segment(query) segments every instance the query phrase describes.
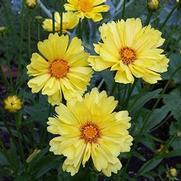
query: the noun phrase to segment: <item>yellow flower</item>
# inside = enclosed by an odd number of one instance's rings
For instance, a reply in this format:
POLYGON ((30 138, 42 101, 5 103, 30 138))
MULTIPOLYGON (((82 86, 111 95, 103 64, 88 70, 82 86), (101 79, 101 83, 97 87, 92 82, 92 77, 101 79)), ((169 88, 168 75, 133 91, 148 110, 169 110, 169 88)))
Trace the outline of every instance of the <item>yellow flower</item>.
POLYGON ((177 169, 175 168, 170 168, 167 172, 167 177, 176 177, 177 175, 177 169))
POLYGON ((152 11, 154 11, 158 9, 159 5, 159 0, 148 0, 148 9, 152 11))
MULTIPOLYGON (((62 28, 63 32, 67 32, 65 31, 72 29, 78 24, 79 20, 79 18, 74 14, 76 13, 70 12, 65 12, 67 13, 63 13, 63 17, 62 28)), ((45 30, 48 31, 52 32, 53 30, 52 25, 53 27, 52 23, 52 19, 46 19, 43 21, 43 25, 42 25, 45 30)), ((60 18, 61 20, 60 15, 58 12, 57 12, 55 12, 55 31, 58 32, 60 31, 60 21, 61 23, 60 18)))
POLYGON ((99 42, 98 44, 95 44, 95 52, 100 56, 92 56, 89 60, 94 70, 99 71, 109 68, 111 68, 111 71, 116 71, 115 81, 121 83, 125 83, 125 84, 134 82, 134 76, 137 78, 142 78, 146 82, 153 84, 162 79, 159 73, 167 71, 168 64, 168 60, 164 54, 162 54, 163 50, 159 47, 163 44, 164 40, 161 36, 161 32, 155 29, 150 26, 143 27, 140 19, 131 18, 126 20, 127 21, 122 20, 117 22, 112 22, 107 24, 103 24, 100 28, 101 37, 103 43, 99 42))
POLYGON ((56 107, 55 112, 56 110, 57 116, 55 117, 50 117, 48 123, 48 131, 53 134, 60 135, 50 140, 50 150, 56 155, 63 155, 67 157, 63 164, 63 170, 69 172, 73 175, 77 173, 80 167, 81 163, 85 167, 86 162, 91 158, 95 167, 98 171, 102 171, 106 176, 111 176, 111 172, 117 173, 117 171, 121 169, 121 163, 117 156, 122 152, 126 152, 130 151, 130 147, 132 144, 132 138, 129 134, 128 130, 130 127, 130 118, 127 111, 113 112, 117 105, 117 101, 114 100, 114 97, 108 97, 105 91, 99 93, 96 87, 90 92, 92 93, 88 93, 83 97, 85 98, 75 99, 68 101, 66 106, 62 104, 56 107))
POLYGON ((25 2, 26 6, 30 8, 34 8, 37 4, 37 0, 25 0, 25 2))
POLYGON ((56 33, 57 34, 50 34, 48 38, 42 42, 38 42, 38 49, 40 53, 32 53, 31 63, 27 67, 29 76, 35 77, 28 82, 28 86, 31 88, 33 93, 36 93, 42 90, 42 95, 48 95, 48 102, 54 105, 59 104, 62 98, 62 92, 66 100, 78 95, 83 94, 91 78, 92 70, 88 65, 87 58, 88 60, 88 54, 84 50, 83 46, 81 45, 82 41, 75 37, 70 41, 68 35, 64 36, 64 35, 60 36, 56 33))
POLYGON ((67 11, 72 11, 76 12, 76 13, 79 17, 83 19, 85 17, 89 19, 91 19, 96 22, 102 20, 103 16, 102 18, 101 12, 107 12, 109 10, 109 6, 104 4, 103 3, 107 0, 66 0, 69 2, 64 5, 64 6, 67 11))
POLYGON ((19 98, 15 95, 11 96, 8 96, 4 101, 4 108, 10 112, 15 112, 19 111, 22 107, 22 102, 20 98, 19 98))

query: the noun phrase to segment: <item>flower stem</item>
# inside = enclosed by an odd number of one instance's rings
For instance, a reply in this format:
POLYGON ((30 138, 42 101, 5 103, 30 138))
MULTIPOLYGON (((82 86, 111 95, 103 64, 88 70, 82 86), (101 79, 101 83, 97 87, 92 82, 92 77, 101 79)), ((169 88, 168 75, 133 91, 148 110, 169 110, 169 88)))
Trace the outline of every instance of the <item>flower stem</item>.
POLYGON ((39 0, 37 1, 40 7, 45 13, 49 18, 52 18, 52 14, 51 13, 41 1, 42 0, 39 0))
POLYGON ((52 25, 53 35, 55 32, 55 12, 52 12, 52 25))
POLYGON ((126 18, 125 17, 125 10, 126 4, 126 0, 123 0, 123 4, 122 13, 122 19, 126 18))
POLYGON ((18 139, 19 146, 20 150, 20 154, 23 162, 25 163, 25 158, 23 150, 23 148, 21 140, 21 131, 20 133, 21 121, 20 115, 18 112, 15 116, 16 122, 16 128, 18 139))
POLYGON ((0 63, 0 75, 1 79, 5 84, 8 89, 9 85, 8 79, 5 78, 2 68, 2 65, 0 63))
POLYGON ((129 87, 127 97, 125 101, 125 107, 127 108, 129 101, 130 98, 132 93, 133 92, 137 82, 137 79, 135 79, 134 83, 129 87))
POLYGON ((61 5, 60 10, 60 35, 62 35, 63 31, 63 15, 64 7, 63 9, 64 5, 64 0, 61 0, 61 3, 60 7, 61 5))
POLYGON ((145 24, 146 25, 148 25, 150 22, 152 15, 152 11, 148 10, 147 18, 145 24))
POLYGON ((104 82, 104 80, 103 78, 97 87, 99 91, 102 86, 104 82))
POLYGON ((160 30, 162 30, 166 24, 167 22, 170 18, 173 13, 176 9, 177 8, 177 4, 176 4, 167 16, 160 28, 160 30))

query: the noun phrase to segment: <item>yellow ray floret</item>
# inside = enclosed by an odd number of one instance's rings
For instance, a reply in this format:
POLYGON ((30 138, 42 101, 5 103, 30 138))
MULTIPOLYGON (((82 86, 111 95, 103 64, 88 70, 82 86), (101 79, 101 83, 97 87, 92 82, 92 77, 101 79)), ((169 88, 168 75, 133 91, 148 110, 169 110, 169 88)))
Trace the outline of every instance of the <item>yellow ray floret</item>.
POLYGON ((161 32, 153 28, 149 25, 145 27, 143 27, 140 19, 131 18, 126 20, 127 21, 122 20, 117 22, 112 22, 107 24, 103 24, 100 28, 100 32, 103 43, 94 44, 95 50, 98 56, 92 56, 89 60, 94 70, 99 71, 109 68, 113 71, 116 71, 115 81, 121 83, 125 83, 125 84, 134 82, 134 77, 141 78, 145 81, 151 84, 155 83, 161 79, 160 73, 166 72, 167 70, 169 60, 166 57, 163 53, 163 51, 160 47, 164 43, 164 39, 161 36, 161 32))
POLYGON ((66 159, 63 164, 63 170, 70 172, 72 176, 78 172, 81 164, 85 167, 86 162, 91 159, 95 167, 98 171, 102 171, 106 176, 111 176, 111 173, 117 173, 117 171, 121 169, 122 166, 118 156, 121 152, 129 152, 131 144, 133 139, 129 134, 128 130, 130 127, 130 118, 127 111, 113 112, 117 105, 117 101, 114 100, 114 97, 108 97, 105 91, 99 93, 97 88, 94 88, 91 92, 86 94, 83 98, 77 99, 73 99, 68 101, 66 106, 62 104, 58 105, 55 110, 57 114, 56 117, 50 117, 48 123, 48 132, 59 136, 53 138, 50 142, 50 150, 56 155, 64 155, 66 159))
MULTIPOLYGON (((62 31, 65 32, 74 28, 78 24, 79 20, 78 16, 76 15, 74 14, 76 13, 70 12, 65 12, 67 13, 63 13, 62 24, 62 31)), ((52 19, 45 19, 43 22, 42 27, 43 25, 44 30, 51 32, 53 31, 53 24, 52 19)), ((57 12, 55 12, 55 31, 58 32, 59 32, 61 27, 60 22, 61 24, 61 18, 59 13, 57 12)))
POLYGON ((22 103, 23 104, 20 98, 15 95, 11 96, 8 96, 4 101, 4 107, 7 111, 11 112, 15 112, 19 111, 22 107, 22 103))
POLYGON ((89 19, 91 19, 96 22, 102 20, 102 18, 103 18, 101 13, 103 12, 107 12, 109 10, 109 6, 104 4, 106 0, 67 0, 67 3, 64 5, 66 10, 68 11, 72 11, 76 13, 77 15, 78 16, 83 19, 85 17, 89 19))
POLYGON ((87 58, 88 60, 88 54, 84 50, 83 46, 81 44, 81 40, 75 37, 70 41, 68 35, 64 36, 64 35, 60 36, 57 34, 50 34, 47 40, 38 43, 38 49, 40 53, 32 53, 31 63, 27 67, 29 76, 34 77, 28 82, 28 86, 32 89, 33 94, 41 91, 43 95, 47 95, 49 103, 54 105, 59 104, 62 98, 62 93, 66 100, 83 94, 91 78, 92 70, 88 65, 87 58))

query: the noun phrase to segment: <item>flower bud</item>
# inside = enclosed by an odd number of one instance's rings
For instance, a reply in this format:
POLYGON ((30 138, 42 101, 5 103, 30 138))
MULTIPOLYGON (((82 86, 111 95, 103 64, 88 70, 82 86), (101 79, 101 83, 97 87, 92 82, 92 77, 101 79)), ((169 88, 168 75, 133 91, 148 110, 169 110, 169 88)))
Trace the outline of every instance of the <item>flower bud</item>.
POLYGON ((148 0, 148 4, 146 5, 148 5, 148 9, 151 11, 156 11, 159 7, 159 0, 148 0))
POLYGON ((170 168, 167 172, 167 177, 171 178, 175 178, 177 175, 177 169, 175 168, 170 168))
POLYGON ((0 26, 0 33, 4 33, 7 29, 5 26, 0 26))
POLYGON ((28 8, 35 8, 37 4, 37 0, 25 0, 25 3, 28 8))

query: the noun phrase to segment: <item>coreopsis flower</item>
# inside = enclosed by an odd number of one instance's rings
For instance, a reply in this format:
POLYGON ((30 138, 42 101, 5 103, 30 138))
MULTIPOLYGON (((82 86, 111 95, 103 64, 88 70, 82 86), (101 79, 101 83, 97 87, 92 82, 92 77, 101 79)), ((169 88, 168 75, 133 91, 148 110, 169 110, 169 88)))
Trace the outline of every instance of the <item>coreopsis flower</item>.
POLYGON ((48 38, 42 42, 38 42, 38 47, 39 53, 32 53, 31 63, 27 67, 29 76, 34 77, 28 82, 28 86, 32 89, 33 94, 41 91, 43 95, 47 95, 49 103, 54 105, 59 104, 62 98, 62 92, 66 100, 75 96, 78 96, 84 93, 89 82, 91 77, 92 69, 88 65, 87 58, 88 60, 88 54, 84 50, 83 46, 81 45, 82 41, 75 36, 71 41, 68 35, 64 35, 60 36, 56 33, 57 34, 50 34, 48 38))
POLYGON ((37 0, 25 0, 25 2, 26 6, 30 8, 34 8, 37 4, 37 0))
MULTIPOLYGON (((62 24, 62 28, 63 32, 67 32, 65 31, 70 30, 72 29, 78 24, 79 20, 78 16, 74 15, 76 14, 72 12, 65 12, 67 13, 63 13, 62 24)), ((51 32, 53 31, 53 23, 52 19, 46 19, 43 21, 43 25, 42 25, 45 30, 51 32)), ((60 26, 61 19, 60 14, 57 12, 55 12, 55 31, 58 32, 60 31, 61 25, 60 26)))
POLYGON ((10 112, 14 113, 20 110, 21 109, 23 104, 20 98, 15 95, 11 96, 8 96, 4 101, 4 109, 5 109, 10 112))
POLYGON ((159 7, 159 0, 148 0, 148 8, 149 10, 154 11, 158 9, 159 7))
POLYGON ((50 117, 48 123, 48 132, 53 134, 58 135, 50 141, 50 151, 57 155, 63 155, 67 157, 63 164, 63 170, 69 172, 73 175, 78 172, 81 164, 85 167, 86 162, 91 159, 97 171, 101 171, 107 176, 111 176, 111 172, 117 173, 117 171, 121 169, 122 166, 118 156, 121 152, 129 152, 131 144, 133 139, 129 134, 128 130, 130 127, 130 118, 127 111, 113 112, 117 105, 117 101, 114 100, 114 97, 108 97, 105 91, 99 93, 97 88, 94 88, 91 92, 86 94, 83 98, 67 101, 67 105, 60 104, 55 110, 57 114, 56 117, 50 117))
POLYGON ((106 0, 67 0, 68 4, 67 2, 64 6, 67 11, 71 11, 76 12, 77 15, 82 19, 86 17, 86 18, 91 19, 95 22, 102 20, 102 18, 103 18, 101 13, 103 12, 107 12, 109 10, 109 6, 105 4, 104 4, 106 0))
POLYGON ((152 29, 150 25, 143 27, 140 19, 131 18, 126 20, 127 21, 122 20, 117 22, 112 22, 107 24, 103 24, 100 28, 100 30, 102 41, 95 45, 95 51, 99 56, 91 56, 89 60, 94 70, 101 71, 105 69, 110 68, 111 71, 115 71, 115 81, 121 83, 125 83, 125 84, 134 82, 134 77, 138 78, 142 78, 146 82, 153 84, 157 82, 157 81, 161 79, 160 73, 167 71, 168 61, 169 61, 163 53, 163 50, 159 47, 163 44, 164 40, 161 36, 161 32, 153 28, 152 29))

